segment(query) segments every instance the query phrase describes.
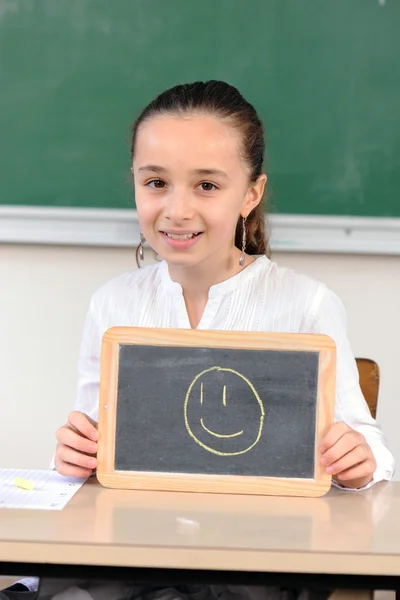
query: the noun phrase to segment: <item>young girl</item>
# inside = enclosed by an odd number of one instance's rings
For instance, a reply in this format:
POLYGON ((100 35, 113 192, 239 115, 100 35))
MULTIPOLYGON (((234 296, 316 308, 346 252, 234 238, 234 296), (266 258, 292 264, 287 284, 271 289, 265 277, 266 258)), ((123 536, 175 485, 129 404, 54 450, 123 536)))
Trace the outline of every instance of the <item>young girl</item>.
POLYGON ((322 333, 333 338, 337 346, 337 386, 334 424, 326 433, 321 445, 322 464, 333 477, 334 485, 350 490, 362 490, 381 480, 389 480, 393 472, 393 457, 385 445, 381 431, 372 417, 359 387, 357 367, 346 334, 345 312, 339 299, 323 284, 277 265, 269 259, 268 241, 264 231, 265 215, 262 200, 267 178, 263 171, 264 145, 263 126, 254 108, 231 86, 218 80, 177 86, 163 93, 146 107, 133 127, 131 151, 136 203, 142 233, 138 254, 142 259, 144 238, 163 260, 141 269, 135 269, 112 280, 95 293, 91 301, 83 337, 79 369, 78 396, 75 408, 67 422, 57 433, 56 468, 62 475, 87 477, 96 469, 99 366, 102 334, 112 326, 162 327, 277 332, 322 333))

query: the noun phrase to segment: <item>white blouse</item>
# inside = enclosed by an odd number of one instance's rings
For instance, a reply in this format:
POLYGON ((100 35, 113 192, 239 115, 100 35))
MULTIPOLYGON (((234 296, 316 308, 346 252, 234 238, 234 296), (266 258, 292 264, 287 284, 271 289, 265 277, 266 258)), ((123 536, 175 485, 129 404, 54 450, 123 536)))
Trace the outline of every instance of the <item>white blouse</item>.
MULTIPOLYGON (((207 304, 197 329, 203 329, 326 334, 335 341, 337 348, 337 367, 335 421, 342 421, 364 435, 374 454, 377 466, 372 483, 391 479, 394 469, 394 459, 385 444, 383 435, 375 420, 371 416, 359 386, 357 366, 346 333, 346 314, 340 299, 323 284, 291 270, 279 267, 265 256, 260 256, 240 273, 210 288, 207 304)), ((79 363, 78 392, 75 408, 97 421, 100 368, 101 339, 105 331, 112 326, 125 326, 171 328, 190 328, 181 286, 170 278, 167 262, 160 262, 143 268, 130 271, 115 278, 100 288, 92 297, 84 330, 79 363)))

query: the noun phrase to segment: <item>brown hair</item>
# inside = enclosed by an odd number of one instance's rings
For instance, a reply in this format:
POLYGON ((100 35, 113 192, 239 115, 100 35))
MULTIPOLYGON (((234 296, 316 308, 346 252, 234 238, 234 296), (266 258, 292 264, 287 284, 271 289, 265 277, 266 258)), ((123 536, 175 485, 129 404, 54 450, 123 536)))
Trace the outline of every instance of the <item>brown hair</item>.
MULTIPOLYGON (((209 81, 178 85, 165 91, 155 98, 141 113, 132 127, 131 154, 132 160, 134 155, 135 142, 138 130, 142 122, 158 114, 200 112, 208 113, 223 119, 229 120, 233 126, 240 130, 242 137, 242 150, 243 156, 250 169, 250 181, 254 183, 263 172, 263 167, 265 147, 264 138, 264 127, 253 106, 245 100, 236 88, 222 81, 209 81)), ((251 255, 270 254, 269 246, 265 230, 265 213, 263 199, 258 206, 254 208, 247 217, 246 224, 246 252, 251 255)), ((241 249, 242 245, 243 219, 239 217, 236 228, 235 237, 235 246, 241 249)))

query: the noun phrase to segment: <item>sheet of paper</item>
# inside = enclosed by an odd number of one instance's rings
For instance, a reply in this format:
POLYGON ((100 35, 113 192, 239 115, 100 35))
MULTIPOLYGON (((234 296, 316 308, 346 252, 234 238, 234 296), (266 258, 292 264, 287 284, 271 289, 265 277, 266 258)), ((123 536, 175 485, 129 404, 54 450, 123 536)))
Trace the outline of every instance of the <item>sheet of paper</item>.
POLYGON ((18 508, 52 510, 62 510, 87 479, 64 477, 52 470, 32 470, 0 469, 0 508, 18 508), (20 478, 31 481, 34 485, 34 490, 27 490, 16 487, 13 482, 15 478, 20 478))

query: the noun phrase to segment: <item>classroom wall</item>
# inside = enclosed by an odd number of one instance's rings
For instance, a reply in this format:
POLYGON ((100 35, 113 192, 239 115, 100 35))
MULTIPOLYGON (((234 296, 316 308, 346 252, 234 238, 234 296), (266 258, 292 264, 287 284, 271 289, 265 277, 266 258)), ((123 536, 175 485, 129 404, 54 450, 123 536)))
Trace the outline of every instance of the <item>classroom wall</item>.
MULTIPOLYGON (((135 263, 133 249, 14 245, 0 245, 0 326, 1 404, 0 467, 47 468, 54 450, 56 429, 63 423, 74 403, 76 380, 76 368, 81 332, 90 295, 102 283, 119 273, 134 267, 135 263)), ((383 427, 392 450, 400 463, 400 438, 398 431, 400 420, 400 395, 398 377, 400 326, 400 256, 325 255, 276 253, 273 258, 282 265, 289 266, 322 280, 341 296, 347 308, 349 321, 349 335, 356 355, 374 358, 381 366, 381 392, 377 417, 383 427)))

